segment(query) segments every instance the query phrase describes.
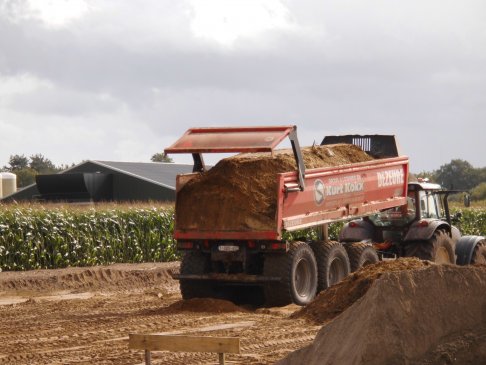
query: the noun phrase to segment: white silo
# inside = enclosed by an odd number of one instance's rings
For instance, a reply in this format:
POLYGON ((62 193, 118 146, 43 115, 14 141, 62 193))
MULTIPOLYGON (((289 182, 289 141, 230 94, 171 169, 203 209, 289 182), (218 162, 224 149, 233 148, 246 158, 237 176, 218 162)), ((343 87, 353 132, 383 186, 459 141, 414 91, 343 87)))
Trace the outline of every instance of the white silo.
POLYGON ((3 172, 0 174, 1 176, 1 181, 3 197, 6 197, 16 192, 17 190, 17 177, 15 174, 7 172, 3 172))

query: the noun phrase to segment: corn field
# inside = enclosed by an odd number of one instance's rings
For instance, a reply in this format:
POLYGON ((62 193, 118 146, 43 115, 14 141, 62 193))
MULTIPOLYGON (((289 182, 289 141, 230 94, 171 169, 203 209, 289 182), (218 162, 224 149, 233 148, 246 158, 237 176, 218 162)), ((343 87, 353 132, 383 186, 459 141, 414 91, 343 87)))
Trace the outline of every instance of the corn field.
MULTIPOLYGON (((174 210, 172 206, 124 205, 108 205, 89 209, 83 208, 56 206, 0 206, 0 270, 22 270, 100 265, 122 262, 127 263, 170 261, 179 259, 175 242, 172 237, 174 226, 174 210)), ((463 216, 458 226, 463 235, 486 235, 486 209, 482 208, 459 209, 453 208, 452 213, 460 211, 463 216)), ((283 238, 290 240, 300 240, 317 239, 317 231, 310 229, 296 232, 287 232, 283 238)), ((336 241, 342 223, 329 224, 329 238, 336 241)))
POLYGON ((462 217, 457 225, 463 235, 477 235, 486 236, 486 209, 482 208, 470 208, 468 209, 452 209, 451 212, 453 214, 459 211, 462 215, 462 217))
POLYGON ((175 243, 173 239, 174 213, 172 208, 155 208, 75 209, 59 207, 0 207, 0 269, 5 270, 21 270, 55 268, 61 268, 71 266, 88 266, 121 262, 128 263, 163 261, 170 261, 178 259, 175 243))

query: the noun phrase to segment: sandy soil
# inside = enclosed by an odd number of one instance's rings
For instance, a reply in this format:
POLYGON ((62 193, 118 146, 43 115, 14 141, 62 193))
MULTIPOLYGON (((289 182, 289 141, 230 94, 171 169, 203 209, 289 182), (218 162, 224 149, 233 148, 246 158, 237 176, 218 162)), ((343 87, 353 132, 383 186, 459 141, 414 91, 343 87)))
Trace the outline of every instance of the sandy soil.
MULTIPOLYGON (((225 301, 202 299, 182 302, 177 282, 170 277, 169 270, 178 270, 178 262, 134 265, 116 265, 93 268, 77 268, 23 272, 0 272, 0 364, 143 364, 143 352, 128 350, 128 333, 155 333, 194 334, 212 336, 237 336, 241 338, 242 355, 227 355, 228 364, 266 364, 275 362, 290 352, 311 343, 320 326, 307 323, 304 319, 292 320, 288 316, 299 307, 291 306, 280 308, 244 308, 225 301)), ((154 352, 152 364, 217 364, 217 354, 154 352)))
MULTIPOLYGON (((181 300, 178 283, 171 278, 170 271, 177 272, 179 263, 142 264, 23 272, 0 272, 0 364, 143 364, 143 351, 128 350, 128 333, 158 333, 240 337, 242 354, 227 356, 228 364, 268 364, 277 362, 283 365, 317 364, 408 365, 469 365, 486 364, 486 265, 463 266, 439 265, 410 258, 383 262, 365 267, 317 296, 314 302, 303 308, 292 305, 280 308, 254 308, 216 299, 201 299, 181 300)), ((217 364, 217 354, 154 352, 152 364, 217 364)))

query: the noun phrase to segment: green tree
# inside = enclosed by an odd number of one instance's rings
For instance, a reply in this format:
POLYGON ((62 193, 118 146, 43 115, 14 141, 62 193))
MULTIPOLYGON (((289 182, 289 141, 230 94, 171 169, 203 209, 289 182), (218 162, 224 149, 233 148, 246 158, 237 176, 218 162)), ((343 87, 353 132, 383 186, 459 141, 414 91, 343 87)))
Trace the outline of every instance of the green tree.
POLYGON ((459 159, 453 159, 450 163, 443 165, 436 171, 435 175, 436 181, 444 187, 450 189, 461 189, 468 190, 479 184, 481 176, 480 175, 480 169, 476 169, 467 161, 459 159))
POLYGON ((13 173, 15 173, 17 177, 17 187, 24 187, 32 184, 35 183, 35 177, 38 173, 34 170, 28 167, 13 171, 13 173))
POLYGON ((24 155, 20 155, 16 154, 17 155, 11 155, 9 159, 9 166, 4 166, 3 170, 8 171, 13 171, 27 168, 29 164, 29 162, 28 158, 24 155))
POLYGON ((9 166, 4 166, 2 170, 11 172, 17 174, 17 187, 23 187, 35 183, 35 176, 39 174, 46 174, 55 173, 61 171, 62 167, 56 167, 51 160, 45 157, 41 154, 36 154, 32 155, 28 158, 24 155, 10 155, 9 166))
POLYGON ((37 154, 30 156, 30 160, 29 167, 40 174, 45 174, 58 172, 59 170, 52 162, 51 160, 45 157, 41 154, 37 154))
POLYGON ((151 157, 151 161, 154 162, 161 162, 172 163, 174 162, 172 158, 169 157, 163 153, 156 153, 151 157))
POLYGON ((474 200, 486 200, 486 182, 483 182, 481 183, 471 190, 471 198, 474 200))

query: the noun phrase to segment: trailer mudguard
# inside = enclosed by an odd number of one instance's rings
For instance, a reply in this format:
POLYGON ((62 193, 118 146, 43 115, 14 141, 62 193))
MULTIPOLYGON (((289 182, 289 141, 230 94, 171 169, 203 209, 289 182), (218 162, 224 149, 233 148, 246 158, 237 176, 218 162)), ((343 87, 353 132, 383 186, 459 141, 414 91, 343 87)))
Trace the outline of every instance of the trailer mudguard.
POLYGON ((482 236, 463 236, 457 241, 455 251, 457 257, 456 264, 461 265, 467 265, 471 263, 473 253, 478 242, 485 238, 482 236))
POLYGON ((405 242, 410 241, 414 241, 429 240, 437 229, 444 229, 450 233, 451 229, 450 225, 446 222, 441 220, 431 219, 422 219, 422 220, 414 222, 410 227, 408 231, 403 240, 405 242))
POLYGON ((362 219, 358 219, 350 222, 346 223, 340 232, 339 237, 339 242, 355 242, 362 241, 368 239, 373 239, 374 228, 372 224, 362 219))

